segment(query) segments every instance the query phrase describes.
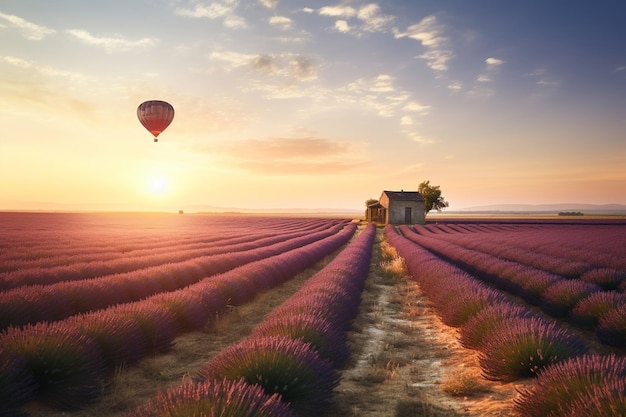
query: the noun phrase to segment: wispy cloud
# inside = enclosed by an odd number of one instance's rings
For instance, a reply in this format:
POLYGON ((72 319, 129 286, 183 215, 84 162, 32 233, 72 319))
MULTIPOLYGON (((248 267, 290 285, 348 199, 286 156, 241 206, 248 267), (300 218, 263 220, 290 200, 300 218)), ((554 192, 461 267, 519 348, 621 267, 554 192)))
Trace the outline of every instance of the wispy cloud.
POLYGON ((148 48, 156 46, 159 42, 159 40, 154 38, 144 38, 137 40, 129 40, 118 36, 116 37, 98 37, 93 35, 87 31, 82 29, 70 29, 65 32, 86 44, 98 46, 104 48, 106 52, 110 53, 115 52, 121 52, 139 48, 148 48))
POLYGON ((34 74, 42 75, 50 77, 60 77, 75 83, 80 82, 85 83, 93 80, 81 73, 62 70, 45 65, 32 61, 25 60, 21 58, 10 56, 4 56, 0 60, 15 67, 30 71, 34 74))
POLYGON ((553 77, 549 75, 547 68, 540 68, 525 75, 531 78, 536 79, 535 84, 541 87, 546 88, 550 88, 552 89, 560 87, 562 81, 553 77))
POLYGON ((55 32, 55 30, 28 21, 20 17, 0 12, 0 18, 10 24, 10 26, 16 28, 21 35, 30 40, 41 40, 55 32))
POLYGON ((419 104, 421 103, 414 101, 409 102, 405 105, 404 110, 424 115, 428 114, 429 109, 430 110, 431 106, 427 105, 419 104))
POLYGON ((337 20, 335 23, 335 29, 339 32, 343 33, 347 33, 350 31, 350 27, 347 21, 345 20, 337 20))
POLYGON ((445 27, 439 23, 433 14, 424 18, 418 23, 408 27, 406 31, 402 32, 395 30, 394 38, 398 39, 407 37, 419 41, 426 51, 416 57, 425 60, 430 68, 437 73, 447 71, 448 67, 448 63, 454 56, 448 45, 449 43, 448 39, 444 34, 445 27))
POLYGON ((385 32, 393 21, 395 17, 381 13, 379 4, 371 3, 357 9, 353 7, 345 5, 326 6, 319 9, 318 14, 339 19, 335 21, 335 29, 342 33, 351 33, 359 35, 365 32, 385 32))
POLYGON ((224 68, 227 72, 239 68, 248 67, 261 74, 272 76, 278 76, 290 82, 300 82, 313 80, 317 78, 317 72, 315 64, 313 60, 306 56, 291 53, 271 54, 245 54, 229 51, 220 51, 211 53, 211 59, 225 64, 224 68))
POLYGON ((285 31, 291 30, 293 26, 293 22, 290 18, 283 16, 273 16, 269 18, 269 23, 270 25, 279 29, 285 31))
POLYGON ((75 115, 79 114, 91 118, 95 112, 95 105, 87 99, 90 90, 97 86, 102 85, 100 81, 81 73, 63 70, 39 63, 12 56, 2 56, 0 60, 0 65, 4 64, 8 66, 2 69, 3 75, 0 79, 0 96, 17 108, 21 105, 26 104, 30 106, 34 104, 44 106, 54 112, 69 112, 75 115), (12 66, 15 70, 11 71, 12 66))
POLYGON ((396 91, 394 84, 394 79, 392 76, 385 74, 381 74, 373 78, 360 78, 353 82, 348 85, 348 90, 357 92, 374 93, 388 93, 396 91))
POLYGON ((353 7, 341 5, 335 6, 326 6, 319 9, 319 14, 324 16, 337 17, 347 18, 355 16, 358 12, 353 7))
POLYGON ((381 13, 380 8, 377 4, 372 3, 360 8, 357 14, 358 19, 363 22, 362 29, 367 32, 377 32, 384 31, 394 20, 393 16, 381 13))
POLYGON ((267 8, 271 9, 275 9, 278 5, 279 4, 279 0, 259 0, 260 3, 267 8))
POLYGON ((361 108, 375 111, 378 116, 386 118, 395 118, 399 120, 400 131, 413 141, 426 144, 435 142, 430 138, 426 137, 415 129, 418 124, 415 118, 427 116, 431 109, 431 105, 425 105, 414 99, 410 92, 395 87, 395 78, 387 74, 381 74, 373 78, 360 78, 350 83, 345 87, 334 90, 333 95, 334 99, 343 103, 357 105, 361 108))
POLYGON ((482 72, 477 75, 474 86, 467 93, 467 97, 482 98, 488 98, 493 96, 496 92, 492 86, 493 81, 499 72, 502 65, 506 62, 501 59, 493 57, 488 57, 485 61, 485 66, 482 71, 482 72))
POLYGON ((458 81, 453 81, 448 84, 448 88, 451 92, 456 93, 460 91, 464 88, 462 83, 458 81))
POLYGON ((262 139, 249 139, 212 145, 208 150, 215 155, 216 152, 229 159, 235 166, 264 175, 332 175, 362 168, 370 164, 357 143, 314 137, 271 137, 262 139))
MULTIPOLYGON (((184 17, 197 18, 207 18, 213 20, 221 20, 224 26, 231 29, 242 29, 247 27, 247 24, 244 18, 235 13, 239 4, 239 0, 217 0, 219 1, 207 2, 202 2, 196 5, 192 8, 188 8, 180 7, 175 10, 176 14, 184 17)), ((262 4, 272 5, 275 2, 267 1, 262 4)))
POLYGON ((486 64, 490 67, 498 67, 506 62, 498 58, 490 57, 485 60, 486 64))

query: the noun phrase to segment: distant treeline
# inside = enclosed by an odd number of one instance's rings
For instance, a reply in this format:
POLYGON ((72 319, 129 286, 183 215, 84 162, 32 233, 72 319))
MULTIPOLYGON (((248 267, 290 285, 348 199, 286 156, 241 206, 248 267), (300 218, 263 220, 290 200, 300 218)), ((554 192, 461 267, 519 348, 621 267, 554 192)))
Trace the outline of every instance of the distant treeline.
POLYGON ((581 212, 560 212, 559 211, 558 216, 582 216, 585 215, 581 212))

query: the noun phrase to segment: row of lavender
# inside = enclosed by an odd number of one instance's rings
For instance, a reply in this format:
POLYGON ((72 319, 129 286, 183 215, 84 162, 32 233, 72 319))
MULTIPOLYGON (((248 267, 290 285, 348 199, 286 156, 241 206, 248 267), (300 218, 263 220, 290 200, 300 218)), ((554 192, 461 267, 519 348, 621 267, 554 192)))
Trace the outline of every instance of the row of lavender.
MULTIPOLYGON (((45 251, 34 246, 50 238, 49 234, 27 233, 20 237, 20 243, 12 242, 1 251, 2 262, 0 266, 0 291, 25 285, 46 284, 76 279, 85 279, 109 274, 126 272, 145 267, 177 262, 197 257, 242 250, 238 245, 248 244, 250 248, 275 242, 290 235, 298 233, 302 235, 324 230, 346 221, 327 219, 311 224, 307 222, 290 224, 288 229, 274 219, 274 222, 262 229, 252 224, 245 233, 230 231, 222 227, 217 230, 211 230, 198 234, 169 236, 169 234, 149 237, 138 232, 138 236, 110 235, 87 239, 74 237, 73 244, 69 247, 50 241, 46 242, 45 251), (33 259, 34 253, 38 257, 33 259)), ((130 232, 136 233, 131 227, 130 232)))
POLYGON ((208 277, 181 289, 161 293, 130 303, 119 304, 106 309, 73 316, 61 321, 39 323, 22 327, 11 327, 0 333, 0 416, 4 407, 12 407, 7 413, 14 413, 16 408, 35 397, 61 408, 71 408, 99 395, 101 384, 118 365, 131 363, 148 354, 169 349, 176 335, 190 329, 199 328, 229 305, 238 305, 249 301, 259 292, 275 286, 293 277, 345 244, 355 232, 357 225, 351 224, 327 236, 318 235, 309 243, 302 242, 297 248, 282 247, 283 251, 273 256, 265 254, 256 261, 239 266, 224 273, 208 277))
MULTIPOLYGON (((611 346, 623 347, 626 343, 626 294, 619 288, 626 285, 626 270, 610 269, 608 274, 601 274, 608 268, 590 263, 591 255, 587 255, 587 260, 581 268, 582 260, 570 261, 583 276, 575 279, 572 275, 563 276, 537 266, 549 263, 541 260, 556 255, 547 255, 536 249, 533 263, 530 258, 525 264, 520 261, 524 256, 515 256, 516 241, 509 237, 516 232, 505 234, 491 233, 492 239, 499 243, 496 247, 481 243, 488 238, 484 236, 472 236, 474 243, 469 243, 471 239, 458 239, 468 246, 473 245, 482 249, 470 249, 457 242, 454 234, 443 235, 430 233, 424 234, 424 228, 419 226, 414 229, 403 226, 402 231, 405 236, 466 271, 501 290, 522 298, 529 304, 537 305, 546 313, 556 318, 567 318, 572 323, 582 328, 594 330, 601 343, 611 346), (494 250, 495 256, 486 250, 490 247, 494 250), (507 257, 503 257, 502 253, 508 253, 507 257)), ((559 269, 564 270, 568 262, 565 251, 560 251, 561 256, 556 264, 565 265, 559 269)))
POLYGON ((368 272, 375 229, 374 225, 368 225, 357 238, 322 270, 309 279, 301 289, 275 310, 247 337, 223 350, 200 370, 192 381, 160 393, 143 406, 131 411, 128 417, 145 417, 159 415, 204 415, 272 417, 317 416, 324 414, 330 404, 333 391, 339 381, 338 367, 342 366, 349 355, 346 332, 357 313, 364 282, 368 272))
POLYGON ((468 226, 452 224, 424 225, 416 228, 418 232, 439 238, 448 240, 466 248, 491 254, 503 259, 514 261, 565 277, 581 279, 609 287, 618 287, 626 269, 626 225, 604 225, 598 226, 582 225, 536 225, 532 226, 508 225, 474 225, 468 226), (601 281, 602 276, 607 277, 601 281))
POLYGON ((386 226, 385 236, 405 260, 407 268, 431 302, 445 324, 460 328, 460 338, 463 345, 479 351, 479 362, 487 378, 506 381, 537 376, 536 381, 530 388, 523 390, 515 402, 515 408, 524 416, 606 416, 624 415, 626 408, 624 397, 626 390, 626 358, 612 354, 604 356, 589 353, 589 344, 582 338, 554 320, 547 319, 524 305, 516 303, 504 293, 489 286, 398 233, 392 226, 386 226))
POLYGON ((77 314, 105 308, 110 306, 135 301, 156 294, 177 289, 194 283, 209 276, 225 272, 240 265, 273 256, 319 240, 337 233, 345 225, 339 224, 315 233, 300 232, 262 239, 249 243, 245 243, 229 246, 224 254, 218 244, 214 254, 194 258, 185 251, 178 262, 146 267, 123 273, 117 273, 91 278, 64 281, 50 284, 19 287, 0 293, 0 329, 42 321, 55 321, 77 314))

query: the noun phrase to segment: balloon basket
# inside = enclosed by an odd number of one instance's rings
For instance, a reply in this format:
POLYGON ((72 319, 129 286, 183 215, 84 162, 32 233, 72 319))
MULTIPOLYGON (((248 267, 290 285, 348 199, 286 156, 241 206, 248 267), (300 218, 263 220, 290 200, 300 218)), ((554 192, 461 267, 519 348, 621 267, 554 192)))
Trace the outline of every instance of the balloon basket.
POLYGON ((154 142, 158 142, 158 140, 155 136, 154 141, 154 142))

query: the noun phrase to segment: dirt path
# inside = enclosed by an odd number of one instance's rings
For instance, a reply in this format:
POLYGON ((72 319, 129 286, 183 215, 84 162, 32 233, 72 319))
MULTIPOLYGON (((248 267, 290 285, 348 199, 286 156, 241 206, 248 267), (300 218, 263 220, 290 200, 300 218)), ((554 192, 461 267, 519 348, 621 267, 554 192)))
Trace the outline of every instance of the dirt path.
POLYGON ((405 276, 391 280, 381 269, 374 267, 363 296, 360 313, 350 337, 353 353, 351 362, 342 373, 342 381, 337 390, 336 407, 328 417, 368 416, 373 417, 434 416, 438 417, 477 416, 514 416, 513 400, 517 394, 516 387, 525 383, 493 383, 482 378, 476 352, 463 348, 457 340, 457 330, 443 325, 416 284, 405 276))

